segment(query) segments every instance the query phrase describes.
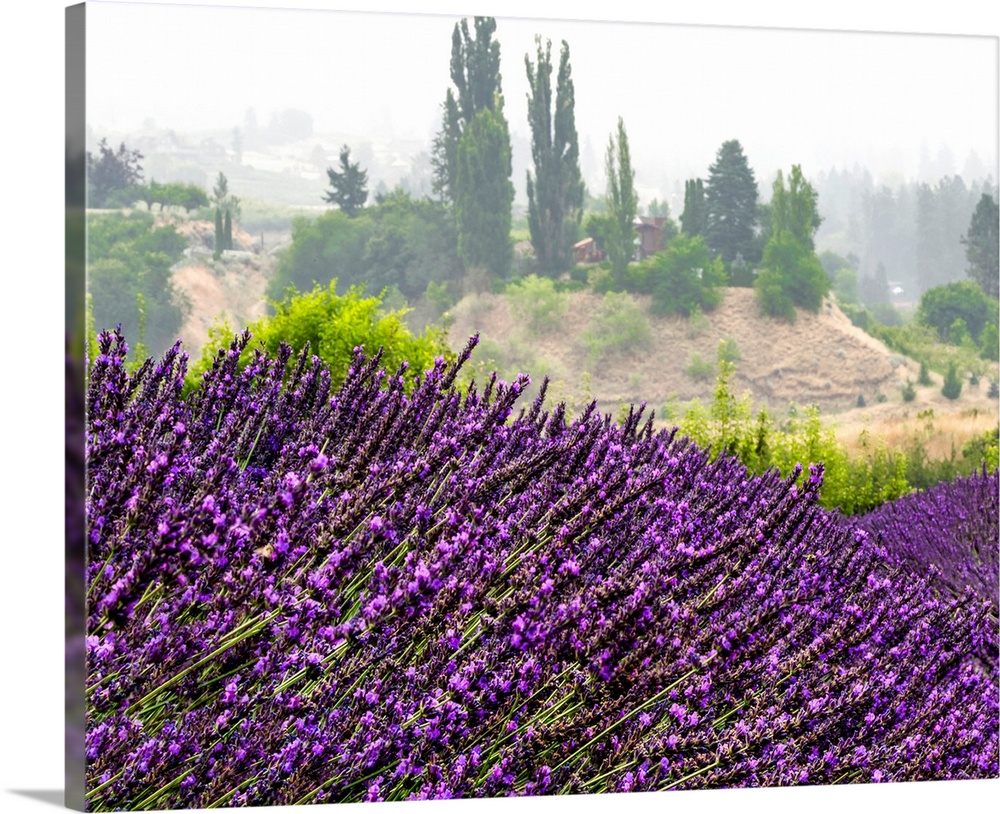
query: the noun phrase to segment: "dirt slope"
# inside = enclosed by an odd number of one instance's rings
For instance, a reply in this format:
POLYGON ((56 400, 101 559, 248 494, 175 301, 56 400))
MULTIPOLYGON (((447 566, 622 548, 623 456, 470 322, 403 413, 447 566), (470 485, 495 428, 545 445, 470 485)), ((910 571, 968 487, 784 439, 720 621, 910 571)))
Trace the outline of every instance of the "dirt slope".
MULTIPOLYGON (((737 364, 736 389, 749 391, 755 401, 763 404, 816 403, 825 409, 844 410, 856 404, 859 394, 873 403, 879 394, 893 395, 907 376, 916 377, 916 367, 855 327, 833 302, 827 301, 819 314, 800 312, 795 324, 760 318, 751 289, 726 289, 722 305, 706 317, 699 331, 685 318, 648 316, 654 339, 652 351, 622 355, 589 367, 591 392, 602 403, 628 402, 640 397, 652 405, 712 396, 713 376, 697 380, 685 372, 696 355, 714 367, 719 341, 733 339, 742 357, 737 364)), ((534 365, 533 376, 549 375, 564 382, 568 393, 578 393, 580 381, 588 365, 582 336, 595 319, 601 297, 587 291, 570 294, 569 309, 558 330, 532 338, 518 329, 504 297, 485 295, 472 302, 469 297, 454 309, 455 320, 449 332, 457 348, 474 331, 491 340, 531 346, 534 365)), ((648 298, 635 297, 640 304, 648 307, 648 298)))

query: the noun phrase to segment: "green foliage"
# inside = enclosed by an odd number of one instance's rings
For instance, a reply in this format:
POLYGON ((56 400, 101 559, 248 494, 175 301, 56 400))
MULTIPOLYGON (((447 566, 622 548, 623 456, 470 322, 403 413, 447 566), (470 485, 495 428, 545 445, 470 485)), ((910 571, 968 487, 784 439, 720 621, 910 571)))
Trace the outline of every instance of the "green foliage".
POLYGON ((86 156, 88 189, 87 204, 88 208, 99 208, 126 205, 135 199, 128 200, 129 190, 142 182, 142 167, 140 163, 144 156, 137 150, 129 150, 122 141, 117 151, 109 146, 105 137, 98 143, 98 152, 96 156, 88 151, 86 156), (126 193, 126 204, 111 200, 112 195, 126 193))
POLYGON ((503 114, 502 100, 498 100, 495 111, 487 108, 476 114, 465 128, 458 143, 455 197, 455 211, 458 234, 458 253, 466 267, 483 267, 499 278, 508 276, 513 256, 513 248, 510 240, 511 216, 514 188, 511 182, 511 150, 507 122, 503 114))
POLYGON ((704 184, 700 179, 690 179, 685 182, 684 208, 680 217, 681 229, 683 233, 691 236, 702 235, 705 229, 707 209, 706 205, 704 184))
POLYGON ((988 397, 994 399, 1000 397, 1000 384, 995 380, 991 380, 989 389, 988 390, 988 397))
POLYGON ((633 224, 638 212, 638 198, 634 184, 635 173, 632 167, 628 139, 623 120, 619 116, 616 135, 610 136, 605 158, 605 166, 607 182, 606 201, 609 217, 605 239, 605 247, 618 288, 623 288, 625 272, 633 255, 635 234, 633 224))
POLYGON ((771 218, 771 235, 763 250, 762 269, 754 284, 759 305, 766 315, 794 322, 796 306, 817 313, 830 287, 830 280, 813 250, 813 236, 820 223, 817 207, 817 194, 810 184, 803 179, 799 165, 793 165, 787 190, 780 170, 775 180, 770 208, 771 218))
POLYGON ((722 361, 729 363, 734 364, 742 359, 742 355, 739 349, 735 339, 730 336, 720 341, 718 352, 718 358, 722 361))
POLYGON ((318 282, 323 287, 336 277, 346 286, 364 285, 371 293, 395 285, 411 303, 420 298, 431 281, 443 284, 460 279, 462 271, 453 220, 443 205, 426 199, 418 201, 397 189, 352 218, 340 210, 331 210, 314 219, 302 217, 293 220, 292 245, 282 255, 268 289, 269 298, 278 299, 289 286, 305 292, 318 282))
POLYGON ((980 336, 980 348, 982 358, 991 361, 1000 361, 1000 337, 997 326, 991 322, 987 322, 984 326, 980 336))
POLYGON ((528 96, 528 119, 532 134, 532 156, 536 175, 527 174, 528 220, 532 244, 539 269, 547 274, 555 274, 573 266, 573 246, 582 217, 584 186, 579 165, 579 152, 574 110, 575 96, 569 61, 569 46, 562 41, 553 116, 551 86, 551 41, 542 49, 540 36, 536 36, 537 62, 534 67, 526 54, 525 64, 530 90, 528 96))
POLYGON ((701 381, 710 378, 714 369, 710 361, 704 360, 699 353, 692 353, 689 362, 684 371, 687 376, 696 381, 701 381))
POLYGON ((739 253, 752 264, 757 258, 754 248, 754 232, 757 221, 757 205, 758 191, 754 174, 747 161, 739 141, 731 140, 723 143, 718 152, 714 163, 710 166, 708 178, 704 186, 706 211, 703 232, 706 243, 713 254, 721 257, 726 264, 731 264, 739 253))
POLYGON ((777 174, 769 207, 770 211, 772 235, 787 232, 810 249, 814 249, 813 238, 822 221, 818 211, 818 194, 809 182, 803 178, 800 165, 793 165, 789 174, 788 186, 786 190, 781 169, 777 174))
POLYGON ((124 334, 135 345, 140 332, 140 323, 144 321, 144 343, 151 354, 159 355, 175 342, 189 304, 173 286, 171 266, 183 257, 186 240, 172 227, 153 228, 153 218, 147 213, 134 212, 128 216, 117 214, 89 216, 87 231, 88 248, 87 289, 92 301, 94 323, 99 331, 121 324, 124 334))
POLYGON ((984 327, 988 324, 997 325, 998 319, 998 300, 989 298, 977 284, 971 281, 960 281, 926 290, 921 297, 917 313, 920 321, 936 330, 941 341, 959 344, 950 335, 950 329, 958 318, 964 320, 967 331, 975 342, 979 342, 984 327))
POLYGON ((720 358, 717 365, 716 384, 711 403, 707 408, 696 400, 679 421, 680 432, 700 445, 711 448, 714 455, 735 454, 752 472, 761 473, 776 466, 787 477, 797 464, 803 468, 801 479, 809 478, 809 463, 823 464, 824 479, 820 494, 820 504, 849 514, 862 513, 912 490, 906 478, 907 457, 903 453, 891 451, 882 443, 872 443, 865 432, 861 440, 862 454, 851 458, 830 428, 824 428, 818 408, 811 406, 800 411, 792 405, 787 419, 779 425, 765 409, 754 410, 748 395, 739 399, 733 394, 731 382, 735 371, 733 363, 720 358))
POLYGON ((817 313, 829 288, 829 279, 812 250, 788 231, 781 231, 774 234, 765 248, 762 263, 762 269, 754 284, 759 304, 765 314, 794 322, 794 306, 817 313))
POLYGON ((945 397, 951 400, 955 400, 960 396, 962 388, 962 381, 956 366, 953 362, 949 367, 945 377, 943 386, 941 392, 945 397))
POLYGON ((702 237, 681 233, 670 242, 665 250, 646 259, 640 264, 646 272, 648 290, 652 297, 651 311, 660 314, 677 314, 689 317, 696 307, 703 311, 712 311, 721 301, 720 287, 725 285, 726 279, 724 267, 720 259, 712 259, 702 237))
POLYGON ((833 290, 841 307, 845 304, 858 304, 858 279, 857 274, 852 268, 842 267, 835 271, 833 277, 833 290))
POLYGON ((916 396, 916 390, 913 382, 908 378, 905 385, 902 389, 902 397, 904 402, 911 402, 915 400, 916 396))
POLYGON ((350 161, 350 149, 346 144, 341 147, 339 155, 340 172, 331 167, 326 170, 331 189, 324 193, 323 200, 335 205, 349 217, 355 217, 368 200, 367 177, 367 172, 360 169, 360 163, 350 161))
MULTIPOLYGON (((286 341, 297 353, 308 344, 311 352, 329 366, 334 388, 344 380, 352 360, 354 347, 363 346, 369 354, 383 348, 383 365, 393 372, 404 362, 409 364, 404 377, 409 384, 420 373, 433 365, 435 357, 450 357, 443 332, 433 329, 415 337, 402 321, 403 311, 384 312, 379 297, 365 297, 359 287, 351 287, 343 296, 336 293, 336 279, 324 287, 317 285, 307 293, 291 293, 275 307, 274 315, 264 317, 248 326, 255 340, 244 354, 241 364, 249 362, 254 344, 260 345, 270 354, 276 353, 281 343, 286 341)), ((193 388, 218 355, 225 352, 234 336, 233 330, 225 322, 211 328, 200 359, 191 366, 185 385, 189 389, 193 388)))
POLYGON ((583 340, 588 352, 588 362, 593 365, 600 362, 613 355, 633 354, 651 349, 653 344, 653 337, 648 318, 642 309, 628 293, 608 292, 603 298, 595 318, 584 333, 583 340))
POLYGON ((977 205, 966 234, 962 239, 965 248, 968 264, 967 273, 981 288, 985 295, 995 299, 1000 297, 1000 263, 998 259, 998 235, 1000 231, 1000 208, 992 196, 983 193, 977 205))
POLYGON ((918 383, 924 386, 930 386, 932 383, 929 373, 929 368, 925 362, 921 362, 920 365, 918 377, 918 383))
POLYGON ((507 286, 505 294, 512 313, 521 325, 531 334, 538 334, 551 331, 559 327, 569 305, 568 295, 557 290, 552 280, 532 274, 514 281, 507 286))

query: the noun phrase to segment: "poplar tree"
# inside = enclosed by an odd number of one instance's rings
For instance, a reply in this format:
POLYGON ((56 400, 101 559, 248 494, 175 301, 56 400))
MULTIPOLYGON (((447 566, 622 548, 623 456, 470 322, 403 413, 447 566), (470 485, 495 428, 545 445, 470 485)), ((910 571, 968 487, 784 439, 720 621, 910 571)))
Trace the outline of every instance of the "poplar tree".
POLYGON ((511 152, 508 128, 501 102, 495 109, 485 108, 475 115, 464 131, 458 145, 456 159, 456 191, 455 212, 458 237, 458 252, 466 268, 486 268, 493 276, 504 277, 509 271, 513 254, 510 238, 511 216, 514 189, 511 179, 511 152))
POLYGON ((555 109, 553 116, 551 88, 551 41, 547 41, 543 52, 540 36, 536 36, 537 62, 533 65, 529 57, 525 54, 525 66, 530 89, 528 96, 528 118, 532 133, 532 154, 535 170, 534 176, 527 170, 528 223, 536 260, 541 271, 554 274, 573 265, 573 245, 582 216, 584 188, 579 165, 579 150, 575 119, 575 96, 569 60, 569 45, 562 41, 556 86, 555 109))
POLYGON ((473 25, 474 36, 470 31, 468 19, 464 18, 453 28, 450 67, 450 75, 454 88, 448 88, 442 108, 442 126, 434 140, 432 151, 433 189, 445 203, 455 203, 456 194, 458 144, 464 130, 479 112, 486 109, 495 110, 498 99, 502 99, 499 42, 492 39, 497 26, 494 18, 476 16, 473 25))
POLYGON ((610 218, 606 243, 606 248, 617 286, 621 288, 624 283, 624 276, 634 249, 634 224, 638 209, 638 200, 634 185, 634 178, 627 135, 622 118, 618 117, 617 142, 614 133, 609 139, 605 162, 607 181, 606 203, 610 218))

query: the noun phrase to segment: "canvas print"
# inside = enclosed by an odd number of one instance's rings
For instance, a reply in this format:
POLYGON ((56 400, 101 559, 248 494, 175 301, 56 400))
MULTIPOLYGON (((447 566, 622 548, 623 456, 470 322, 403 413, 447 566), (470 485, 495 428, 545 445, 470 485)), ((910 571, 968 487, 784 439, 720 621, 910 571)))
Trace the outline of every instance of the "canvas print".
POLYGON ((1000 378, 996 38, 98 2, 67 9, 67 246, 81 262, 67 264, 67 799, 78 808, 107 811, 991 779, 998 777, 998 570, 1000 378))

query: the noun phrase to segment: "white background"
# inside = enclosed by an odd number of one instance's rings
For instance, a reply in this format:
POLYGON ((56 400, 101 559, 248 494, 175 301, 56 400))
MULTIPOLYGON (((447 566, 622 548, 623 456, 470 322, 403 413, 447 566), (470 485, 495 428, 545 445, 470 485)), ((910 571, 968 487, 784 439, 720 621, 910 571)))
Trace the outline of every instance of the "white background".
MULTIPOLYGON (((62 229, 64 122, 64 1, 21 0, 7 5, 0 46, 3 86, 1 105, 34 124, 22 133, 3 135, 0 181, 3 250, 0 254, 0 300, 4 313, 0 394, 0 477, 4 525, 0 537, 0 667, 0 812, 45 811, 49 804, 16 791, 62 789, 63 656, 62 651, 63 353, 62 342, 63 306, 62 229)), ((461 3, 427 0, 414 9, 399 2, 342 3, 320 0, 220 2, 216 5, 387 11, 424 11, 459 16, 478 14, 511 16, 892 31, 999 35, 1000 13, 987 2, 896 4, 842 0, 821 6, 794 2, 698 2, 679 9, 645 2, 624 6, 580 0, 565 4, 548 0, 461 3)), ((322 811, 485 812, 660 811, 664 806, 706 813, 728 811, 907 811, 988 810, 1000 797, 1000 780, 957 783, 933 783, 872 787, 730 791, 499 801, 318 807, 322 811)))

